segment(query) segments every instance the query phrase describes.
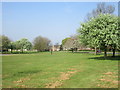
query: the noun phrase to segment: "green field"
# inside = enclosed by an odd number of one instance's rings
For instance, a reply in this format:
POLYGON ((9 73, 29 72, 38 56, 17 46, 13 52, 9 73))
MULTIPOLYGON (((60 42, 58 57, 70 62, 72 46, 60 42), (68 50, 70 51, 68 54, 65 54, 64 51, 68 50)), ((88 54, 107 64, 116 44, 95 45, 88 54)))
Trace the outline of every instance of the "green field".
POLYGON ((114 57, 116 58, 110 57, 106 58, 106 61, 103 56, 104 55, 98 55, 83 53, 60 52, 53 52, 53 55, 50 54, 50 52, 41 52, 43 53, 29 54, 22 54, 6 55, 2 57, 2 67, 3 73, 2 77, 3 83, 3 88, 117 88, 118 86, 118 60, 120 60, 120 57, 114 57))

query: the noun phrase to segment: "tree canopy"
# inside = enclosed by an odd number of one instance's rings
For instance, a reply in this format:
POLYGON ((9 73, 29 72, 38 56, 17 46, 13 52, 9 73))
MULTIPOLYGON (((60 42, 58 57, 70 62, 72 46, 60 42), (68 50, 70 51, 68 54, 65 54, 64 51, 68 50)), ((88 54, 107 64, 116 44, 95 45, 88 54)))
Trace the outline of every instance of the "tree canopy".
POLYGON ((35 38, 33 42, 35 50, 36 48, 37 50, 38 51, 44 51, 48 49, 49 49, 49 45, 51 41, 47 38, 45 37, 39 36, 35 38))
POLYGON ((10 43, 11 41, 7 36, 3 35, 1 35, 0 38, 0 49, 4 51, 4 50, 8 50, 9 48, 10 43))
POLYGON ((111 46, 113 50, 114 49, 119 46, 120 36, 120 31, 118 29, 118 17, 114 15, 106 14, 101 14, 99 15, 95 18, 93 18, 89 21, 85 23, 81 24, 81 26, 78 30, 79 34, 80 34, 80 38, 83 39, 80 41, 85 41, 82 43, 86 42, 86 44, 90 45, 88 46, 97 47, 103 47, 105 52, 105 57, 106 55, 106 50, 109 45, 110 48, 111 46))
POLYGON ((29 39, 23 38, 21 39, 16 41, 15 43, 16 49, 21 49, 23 53, 23 49, 25 49, 30 50, 32 47, 32 45, 30 41, 27 40, 29 39))
POLYGON ((71 39, 68 37, 62 40, 62 45, 64 45, 68 39, 71 39))
POLYGON ((80 43, 80 41, 78 37, 78 35, 73 35, 69 37, 62 40, 62 45, 64 50, 68 50, 72 49, 76 51, 78 50, 76 49, 81 49, 85 47, 84 45, 80 43))

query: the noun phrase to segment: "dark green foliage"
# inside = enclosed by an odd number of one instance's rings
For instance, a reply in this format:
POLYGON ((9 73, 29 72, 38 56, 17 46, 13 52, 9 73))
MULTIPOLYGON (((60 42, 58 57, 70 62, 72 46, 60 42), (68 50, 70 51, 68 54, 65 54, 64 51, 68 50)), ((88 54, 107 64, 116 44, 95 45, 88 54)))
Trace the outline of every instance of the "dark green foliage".
POLYGON ((7 36, 3 35, 1 36, 0 37, 0 51, 8 51, 10 44, 11 41, 7 36))

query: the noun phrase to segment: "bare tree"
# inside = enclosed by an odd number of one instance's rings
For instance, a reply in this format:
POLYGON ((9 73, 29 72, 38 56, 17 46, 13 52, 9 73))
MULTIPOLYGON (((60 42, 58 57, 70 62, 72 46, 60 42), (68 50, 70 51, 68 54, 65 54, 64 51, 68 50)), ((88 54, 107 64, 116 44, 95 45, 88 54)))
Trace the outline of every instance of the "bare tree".
POLYGON ((49 49, 49 45, 51 41, 47 38, 45 37, 39 36, 35 38, 33 42, 35 50, 36 48, 37 50, 38 51, 44 51, 48 49, 49 49))
POLYGON ((88 17, 84 20, 87 21, 88 21, 92 18, 96 18, 99 14, 103 13, 101 14, 109 14, 107 13, 111 14, 115 11, 115 7, 112 5, 106 5, 103 1, 102 3, 98 3, 97 6, 97 8, 91 11, 93 12, 89 13, 88 13, 86 17, 88 17))

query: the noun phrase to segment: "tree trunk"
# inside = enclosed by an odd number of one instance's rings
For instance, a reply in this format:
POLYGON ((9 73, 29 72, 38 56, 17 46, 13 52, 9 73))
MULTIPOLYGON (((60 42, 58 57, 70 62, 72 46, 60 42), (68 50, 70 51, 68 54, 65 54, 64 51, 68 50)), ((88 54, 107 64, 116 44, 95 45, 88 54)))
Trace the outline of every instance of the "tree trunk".
POLYGON ((52 54, 52 49, 51 51, 51 56, 52 54))
POLYGON ((113 57, 115 57, 115 46, 113 49, 113 57))
POLYGON ((73 54, 73 50, 72 48, 72 52, 73 54))
POLYGON ((95 55, 97 55, 97 48, 95 46, 95 55))
POLYGON ((72 54, 74 50, 72 47, 72 54))
POLYGON ((108 56, 107 55, 107 46, 105 46, 104 53, 104 57, 108 56))
POLYGON ((23 52, 23 47, 22 49, 22 54, 23 52))
POLYGON ((12 50, 11 48, 11 52, 12 54, 12 50))

